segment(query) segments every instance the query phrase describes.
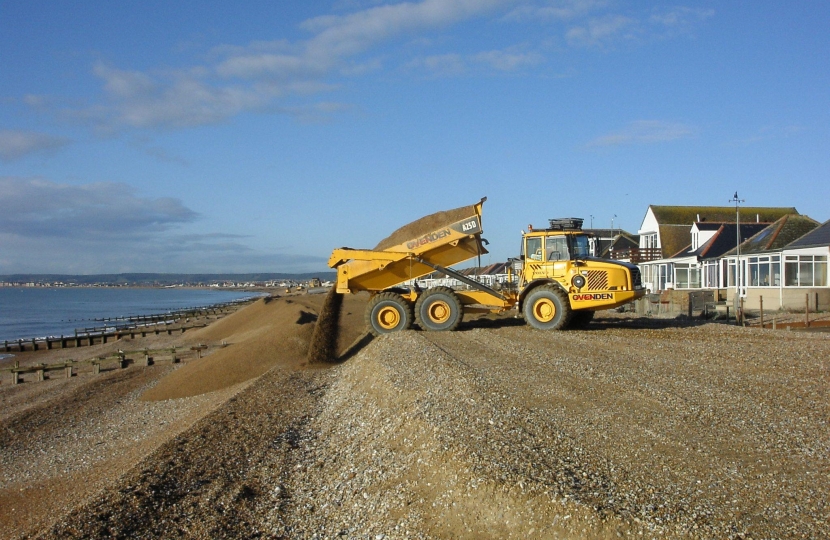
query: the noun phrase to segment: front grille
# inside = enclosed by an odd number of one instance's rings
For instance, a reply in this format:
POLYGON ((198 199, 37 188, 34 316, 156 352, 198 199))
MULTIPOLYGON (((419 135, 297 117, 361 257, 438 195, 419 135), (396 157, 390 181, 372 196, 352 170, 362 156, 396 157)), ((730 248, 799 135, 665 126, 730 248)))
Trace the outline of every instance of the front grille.
POLYGON ((642 288, 641 273, 639 268, 635 266, 631 271, 633 285, 634 289, 642 288))
POLYGON ((588 271, 587 276, 587 290, 606 290, 608 287, 608 273, 605 271, 592 270, 594 271, 588 271))

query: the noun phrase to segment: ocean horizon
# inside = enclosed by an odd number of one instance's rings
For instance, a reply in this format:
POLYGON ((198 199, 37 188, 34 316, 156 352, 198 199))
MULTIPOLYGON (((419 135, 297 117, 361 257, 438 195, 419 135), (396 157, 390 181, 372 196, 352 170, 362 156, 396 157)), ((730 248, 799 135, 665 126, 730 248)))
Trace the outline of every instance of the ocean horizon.
POLYGON ((76 329, 105 325, 99 319, 144 315, 161 314, 186 308, 201 307, 261 296, 261 293, 197 288, 120 288, 79 287, 67 288, 29 287, 0 287, 0 342, 63 335, 73 335, 76 329))

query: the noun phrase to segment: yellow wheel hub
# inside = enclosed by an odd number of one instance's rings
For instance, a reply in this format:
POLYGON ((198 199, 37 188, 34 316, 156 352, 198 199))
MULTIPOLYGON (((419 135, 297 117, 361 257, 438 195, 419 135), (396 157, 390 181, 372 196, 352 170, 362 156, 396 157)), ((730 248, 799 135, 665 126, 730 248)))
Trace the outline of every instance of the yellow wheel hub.
POLYGON ((556 314, 556 307, 552 300, 545 298, 541 298, 533 305, 533 312, 535 317, 538 321, 546 323, 552 321, 556 314))
POLYGON ((434 301, 428 308, 428 313, 430 320, 436 323, 442 323, 448 321, 451 315, 451 309, 448 303, 443 301, 434 301))
POLYGON ((400 313, 394 307, 388 306, 380 309, 377 314, 377 322, 384 330, 391 330, 398 326, 401 320, 400 313))

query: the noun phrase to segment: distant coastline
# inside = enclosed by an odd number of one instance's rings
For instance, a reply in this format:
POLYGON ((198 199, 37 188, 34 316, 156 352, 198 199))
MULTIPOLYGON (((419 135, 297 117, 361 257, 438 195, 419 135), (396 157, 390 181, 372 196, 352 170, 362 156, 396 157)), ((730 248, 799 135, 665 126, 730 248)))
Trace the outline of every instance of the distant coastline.
POLYGON ((310 280, 333 281, 336 277, 336 272, 328 271, 312 273, 256 273, 234 274, 193 274, 171 273, 136 273, 80 275, 60 274, 14 274, 0 275, 0 287, 40 287, 73 288, 79 287, 102 288, 207 288, 240 290, 287 287, 294 287, 307 284, 310 280))

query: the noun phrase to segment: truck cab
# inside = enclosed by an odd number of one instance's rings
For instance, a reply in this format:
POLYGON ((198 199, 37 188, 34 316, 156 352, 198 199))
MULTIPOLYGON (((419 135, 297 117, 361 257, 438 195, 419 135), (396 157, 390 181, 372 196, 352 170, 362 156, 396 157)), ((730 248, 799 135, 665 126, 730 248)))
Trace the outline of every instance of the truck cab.
POLYGON ((644 294, 639 269, 634 265, 619 261, 595 258, 590 255, 588 235, 582 231, 583 220, 579 218, 559 218, 549 220, 550 224, 547 229, 535 229, 531 226, 523 235, 522 250, 518 272, 519 308, 531 325, 540 328, 558 328, 583 325, 592 318, 594 311, 613 308, 635 300, 644 294))

